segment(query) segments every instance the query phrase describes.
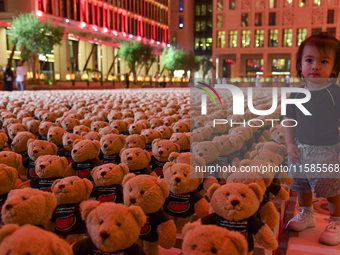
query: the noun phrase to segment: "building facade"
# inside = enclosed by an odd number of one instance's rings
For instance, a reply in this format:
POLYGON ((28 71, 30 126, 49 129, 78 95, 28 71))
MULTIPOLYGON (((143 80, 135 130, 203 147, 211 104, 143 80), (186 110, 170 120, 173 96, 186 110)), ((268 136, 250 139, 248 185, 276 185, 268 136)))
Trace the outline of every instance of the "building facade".
MULTIPOLYGON (((169 8, 170 0, 0 0, 0 65, 5 66, 14 45, 9 44, 10 36, 6 27, 11 21, 13 16, 17 16, 21 13, 35 12, 37 17, 43 20, 50 19, 53 23, 65 28, 65 32, 61 46, 55 46, 53 50, 47 59, 40 58, 40 63, 35 68, 44 69, 46 73, 51 72, 58 79, 63 80, 89 78, 85 72, 96 72, 105 79, 119 76, 130 71, 124 60, 119 58, 117 53, 121 42, 135 40, 151 45, 154 49, 153 53, 158 55, 157 60, 149 71, 150 76, 161 69, 161 55, 164 47, 168 47, 169 23, 169 8)), ((16 51, 13 59, 20 59, 20 52, 16 51)), ((142 68, 137 75, 146 75, 142 68)))
POLYGON ((339 15, 340 5, 339 0, 213 0, 213 10, 214 14, 213 23, 213 60, 216 65, 215 74, 217 78, 227 77, 225 78, 253 77, 259 75, 262 77, 296 77, 296 55, 299 45, 309 36, 317 33, 321 31, 325 31, 339 38, 339 32, 337 28, 340 23, 339 15))

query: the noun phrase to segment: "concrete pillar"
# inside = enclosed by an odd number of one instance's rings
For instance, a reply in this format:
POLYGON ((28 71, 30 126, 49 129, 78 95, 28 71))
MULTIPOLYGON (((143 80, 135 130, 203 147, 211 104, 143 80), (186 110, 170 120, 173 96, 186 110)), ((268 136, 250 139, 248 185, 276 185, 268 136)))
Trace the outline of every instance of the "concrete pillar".
POLYGON ((6 39, 6 28, 1 27, 0 30, 0 56, 3 56, 0 59, 0 66, 6 66, 7 62, 7 56, 6 39))
POLYGON ((265 52, 263 54, 263 77, 268 77, 268 70, 271 70, 271 64, 269 60, 268 62, 268 54, 269 53, 265 52))
POLYGON ((69 41, 68 37, 63 37, 61 44, 62 45, 56 45, 53 47, 54 51, 54 67, 55 73, 59 73, 60 75, 60 80, 66 80, 66 76, 70 71, 70 60, 69 41))
MULTIPOLYGON (((79 54, 81 55, 78 55, 79 66, 79 70, 82 72, 85 65, 86 61, 88 57, 91 52, 93 44, 85 41, 81 41, 80 39, 79 44, 79 54)), ((87 65, 86 69, 92 69, 94 68, 93 63, 93 56, 91 56, 91 58, 87 65)))
MULTIPOLYGON (((108 72, 111 65, 113 61, 114 55, 114 48, 110 46, 104 45, 102 45, 102 56, 103 56, 102 60, 102 64, 103 66, 98 70, 102 70, 104 76, 107 75, 108 72)), ((111 71, 112 73, 112 70, 111 71)))

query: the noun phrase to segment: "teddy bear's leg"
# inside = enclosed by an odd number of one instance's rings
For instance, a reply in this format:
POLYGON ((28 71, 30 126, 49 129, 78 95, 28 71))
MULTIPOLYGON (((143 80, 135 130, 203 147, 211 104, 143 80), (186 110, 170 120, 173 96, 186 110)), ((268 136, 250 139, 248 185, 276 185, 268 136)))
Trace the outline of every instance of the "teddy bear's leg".
POLYGON ((71 235, 67 235, 66 237, 66 241, 70 244, 77 242, 83 239, 83 238, 85 234, 73 234, 71 235))
POLYGON ((145 253, 145 254, 150 255, 158 255, 159 253, 159 251, 158 242, 151 242, 145 241, 143 242, 144 246, 143 244, 143 249, 145 253))
POLYGON ((280 199, 284 201, 288 201, 289 199, 289 194, 281 185, 281 188, 279 192, 275 195, 275 197, 280 199))
POLYGON ((207 202, 205 198, 203 198, 196 202, 194 206, 197 217, 202 218, 203 218, 209 215, 209 210, 210 206, 208 202, 207 202))
POLYGON ((186 217, 185 218, 177 217, 176 225, 177 233, 182 233, 182 230, 185 224, 189 222, 191 222, 191 221, 193 217, 193 214, 192 216, 186 217))
POLYGON ((272 250, 276 250, 278 247, 278 243, 275 236, 273 232, 269 227, 269 226, 265 224, 258 232, 256 235, 259 241, 259 244, 263 246, 266 249, 272 250))
POLYGON ((205 191, 208 190, 211 185, 215 183, 218 183, 218 181, 215 177, 211 176, 208 176, 205 180, 204 178, 203 185, 204 189, 203 190, 199 192, 202 196, 203 197, 205 197, 205 191))
POLYGON ((261 207, 260 212, 259 210, 261 220, 268 225, 270 229, 273 229, 277 224, 279 220, 278 213, 274 204, 273 203, 269 201, 261 207))
POLYGON ((157 227, 158 237, 158 244, 162 247, 166 249, 170 249, 171 248, 175 245, 176 241, 176 226, 173 220, 170 220, 161 224, 157 227))

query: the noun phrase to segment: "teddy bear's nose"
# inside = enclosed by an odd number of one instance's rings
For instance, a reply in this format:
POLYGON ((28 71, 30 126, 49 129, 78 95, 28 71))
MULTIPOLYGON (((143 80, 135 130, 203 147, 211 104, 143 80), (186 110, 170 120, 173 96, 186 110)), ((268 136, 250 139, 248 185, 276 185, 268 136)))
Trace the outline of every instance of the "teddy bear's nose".
POLYGON ((179 183, 180 181, 181 183, 181 179, 178 177, 176 177, 175 180, 175 182, 179 183))
POLYGON ((106 172, 101 172, 101 176, 105 176, 106 174, 106 172))
POLYGON ((43 128, 40 128, 40 131, 43 131, 43 128))
POLYGON ((161 154, 165 153, 161 150, 159 152, 159 154, 163 155, 161 154))
POLYGON ((38 151, 37 150, 33 150, 33 153, 38 153, 38 151))
POLYGON ((45 168, 45 165, 40 165, 40 168, 43 169, 45 168))
POLYGON ((137 203, 136 202, 136 199, 132 197, 130 199, 130 203, 133 204, 137 203))
POLYGON ((10 210, 14 207, 10 204, 7 204, 5 208, 5 210, 10 210))
POLYGON ((284 137, 281 135, 278 137, 281 139, 284 137))
POLYGON ((135 126, 131 126, 133 130, 134 128, 135 130, 135 126))
POLYGON ((69 141, 68 140, 67 144, 71 144, 73 142, 69 141))
POLYGON ((132 157, 128 157, 127 160, 130 160, 128 161, 132 160, 132 157))
POLYGON ((65 185, 64 184, 60 184, 59 187, 59 189, 61 189, 65 188, 65 185))
POLYGON ((77 150, 73 150, 73 153, 77 153, 77 150))
POLYGON ((231 203, 233 206, 237 206, 240 202, 237 200, 232 200, 231 203))
POLYGON ((203 157, 203 153, 199 153, 199 156, 202 157, 203 157))
POLYGON ((100 233, 100 237, 105 240, 106 239, 110 236, 106 231, 101 231, 100 233))
POLYGON ((115 124, 114 128, 118 128, 117 124, 116 126, 115 124))
POLYGON ((107 148, 109 146, 106 144, 102 147, 107 148))

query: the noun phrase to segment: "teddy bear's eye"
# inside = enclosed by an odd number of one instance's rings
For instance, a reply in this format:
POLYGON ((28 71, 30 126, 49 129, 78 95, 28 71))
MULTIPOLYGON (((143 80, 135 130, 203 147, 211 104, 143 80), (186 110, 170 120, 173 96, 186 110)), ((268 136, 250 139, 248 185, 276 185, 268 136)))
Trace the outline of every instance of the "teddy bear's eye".
POLYGON ((85 147, 83 146, 82 144, 81 148, 85 147))
POLYGON ((174 175, 178 173, 176 172, 174 172, 174 175))
POLYGON ((139 153, 136 153, 136 156, 139 156, 139 153))
POLYGON ((16 141, 19 142, 19 140, 16 141))
POLYGON ((71 183, 72 186, 74 182, 73 181, 69 182, 71 183))
POLYGON ((129 188, 131 189, 128 191, 132 192, 133 188, 129 188))
POLYGON ((211 250, 212 253, 215 254, 217 253, 217 249, 214 247, 212 247, 211 250))
POLYGON ((122 223, 118 222, 115 224, 119 227, 122 225, 120 224, 122 223))
POLYGON ((101 220, 99 221, 100 225, 104 223, 104 222, 105 221, 101 220))
POLYGON ((146 192, 143 190, 141 190, 140 193, 142 195, 146 192))
POLYGON ((192 247, 193 250, 195 250, 197 246, 197 245, 194 244, 192 247))
POLYGON ((204 149, 204 151, 207 151, 207 149, 204 149))
POLYGON ((161 148, 161 146, 158 146, 158 148, 161 148))
POLYGON ((44 150, 44 147, 41 147, 42 150, 44 150))
POLYGON ((184 174, 184 177, 187 177, 187 174, 184 174))
POLYGON ((246 195, 242 193, 241 195, 244 199, 246 196, 246 195))
POLYGON ((129 142, 126 143, 129 144, 129 142))
POLYGON ((226 193, 227 198, 230 194, 231 193, 226 193))
POLYGON ((221 142, 221 145, 223 145, 223 142, 221 142))
POLYGON ((52 161, 49 161, 49 163, 52 163, 52 161))
POLYGON ((24 201, 28 199, 26 197, 22 197, 22 198, 24 201))

